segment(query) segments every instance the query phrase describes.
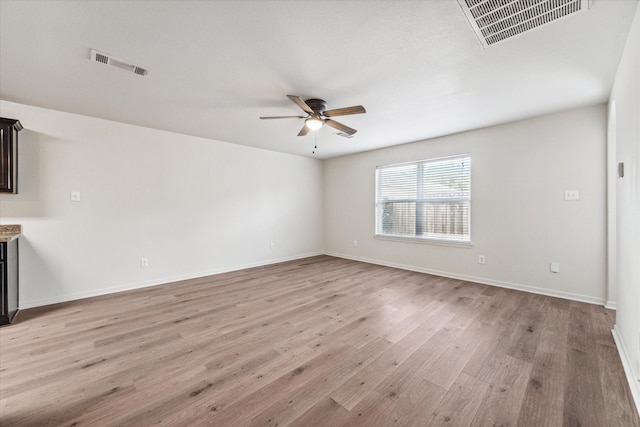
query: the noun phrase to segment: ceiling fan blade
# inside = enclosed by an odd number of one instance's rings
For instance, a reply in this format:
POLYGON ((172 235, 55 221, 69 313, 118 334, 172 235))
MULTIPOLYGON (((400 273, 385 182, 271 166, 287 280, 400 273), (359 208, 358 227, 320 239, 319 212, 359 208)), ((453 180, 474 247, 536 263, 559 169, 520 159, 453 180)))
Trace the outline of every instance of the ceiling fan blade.
POLYGON ((298 105, 301 109, 309 114, 313 114, 314 112, 300 97, 293 95, 287 95, 288 98, 298 105))
POLYGON ((305 116, 269 116, 267 117, 260 117, 260 119, 279 119, 296 118, 305 118, 305 116))
POLYGON ((364 107, 360 105, 354 106, 329 110, 324 112, 324 116, 329 117, 358 114, 367 113, 364 107))
POLYGON ((305 124, 300 131, 297 136, 304 136, 308 134, 310 130, 305 124))
POLYGON ((331 119, 326 119, 324 122, 325 124, 337 129, 346 134, 351 135, 355 134, 358 131, 356 130, 336 121, 335 121, 331 119))

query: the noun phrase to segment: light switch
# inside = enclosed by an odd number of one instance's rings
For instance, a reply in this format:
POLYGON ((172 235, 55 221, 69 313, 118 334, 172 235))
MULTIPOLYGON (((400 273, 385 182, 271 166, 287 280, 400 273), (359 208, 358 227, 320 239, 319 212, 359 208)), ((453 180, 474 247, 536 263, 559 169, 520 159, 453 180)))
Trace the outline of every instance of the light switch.
POLYGON ((71 201, 79 202, 81 200, 81 196, 79 191, 72 191, 70 197, 71 201))
POLYGON ((553 273, 559 273, 560 271, 560 263, 556 262, 551 262, 550 265, 550 271, 553 273))

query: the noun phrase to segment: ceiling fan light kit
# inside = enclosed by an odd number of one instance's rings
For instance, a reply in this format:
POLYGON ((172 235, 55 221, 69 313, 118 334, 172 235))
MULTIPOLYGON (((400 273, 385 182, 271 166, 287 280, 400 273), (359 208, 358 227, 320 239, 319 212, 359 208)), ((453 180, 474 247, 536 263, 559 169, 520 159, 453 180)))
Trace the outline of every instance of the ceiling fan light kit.
POLYGON ((313 116, 306 119, 305 121, 305 125, 311 130, 317 130, 321 128, 323 126, 324 122, 320 116, 316 114, 313 115, 313 116))
POLYGON ((366 113, 365 108, 361 105, 328 110, 326 100, 312 98, 305 101, 299 97, 294 95, 286 95, 289 99, 301 108, 308 116, 278 116, 260 117, 260 119, 305 118, 304 125, 297 136, 306 136, 310 131, 319 129, 325 124, 334 128, 340 131, 339 135, 344 136, 349 138, 358 131, 332 119, 330 117, 358 114, 366 113))

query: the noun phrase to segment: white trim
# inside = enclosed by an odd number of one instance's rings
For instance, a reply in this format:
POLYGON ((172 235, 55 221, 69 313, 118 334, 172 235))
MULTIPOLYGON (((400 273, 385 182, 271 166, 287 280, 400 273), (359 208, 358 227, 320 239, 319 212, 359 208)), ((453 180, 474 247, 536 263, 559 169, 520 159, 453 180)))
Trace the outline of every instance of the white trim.
POLYGON ((637 411, 640 413, 640 378, 640 372, 636 375, 634 372, 632 362, 627 351, 618 327, 616 323, 612 332, 612 333, 626 376, 637 411))
POLYGON ((324 252, 327 255, 379 265, 413 271, 445 277, 467 281, 476 283, 522 291, 537 294, 592 304, 605 306, 605 299, 592 297, 590 296, 553 290, 526 285, 500 281, 474 276, 463 275, 455 273, 444 271, 423 268, 410 265, 388 262, 331 252, 324 252))
POLYGON ((338 253, 323 251, 325 252, 316 252, 260 262, 176 276, 135 283, 128 283, 115 286, 88 291, 34 300, 20 301, 19 306, 20 310, 86 298, 148 287, 179 281, 198 278, 251 268, 274 264, 321 255, 325 255, 373 264, 386 266, 472 282, 560 298, 604 306, 611 309, 615 309, 615 302, 605 300, 584 295, 552 290, 525 285, 493 280, 481 277, 465 275, 444 271, 423 268, 410 265, 388 262, 338 253))
POLYGON ((448 246, 464 248, 473 248, 473 242, 459 241, 444 239, 425 238, 417 237, 411 237, 409 236, 405 237, 401 236, 377 234, 372 237, 377 240, 381 240, 401 242, 433 245, 448 246))
POLYGON ((617 305, 616 301, 613 301, 607 300, 605 304, 605 308, 613 310, 615 310, 617 309, 617 305))
POLYGON ((607 308, 612 303, 614 307, 617 299, 617 195, 618 175, 616 155, 617 139, 617 121, 616 104, 615 100, 611 100, 609 104, 607 123, 607 156, 606 160, 607 180, 607 273, 607 308))
POLYGON ((426 158, 418 160, 414 160, 403 162, 390 164, 386 164, 376 165, 375 169, 384 169, 382 168, 401 166, 421 163, 430 162, 435 162, 447 160, 452 160, 458 158, 471 158, 470 152, 463 153, 445 156, 436 157, 432 158, 426 158))
POLYGON ((160 285, 179 281, 199 278, 219 274, 251 268, 280 263, 325 254, 320 251, 301 255, 276 259, 272 259, 267 261, 235 266, 227 268, 223 268, 195 273, 186 274, 177 276, 155 279, 148 281, 133 283, 129 283, 83 292, 69 294, 35 300, 19 301, 19 308, 21 310, 86 298, 148 287, 160 285))

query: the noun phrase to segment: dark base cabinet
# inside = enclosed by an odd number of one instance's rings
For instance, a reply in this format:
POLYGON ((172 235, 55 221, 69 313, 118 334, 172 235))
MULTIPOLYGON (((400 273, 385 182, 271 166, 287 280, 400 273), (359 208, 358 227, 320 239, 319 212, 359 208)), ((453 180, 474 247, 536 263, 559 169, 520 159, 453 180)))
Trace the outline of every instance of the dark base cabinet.
POLYGON ((7 242, 0 242, 0 301, 1 305, 0 310, 0 325, 11 323, 18 311, 18 238, 7 242))

